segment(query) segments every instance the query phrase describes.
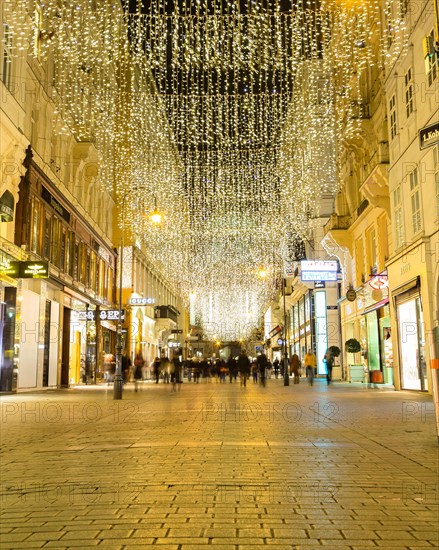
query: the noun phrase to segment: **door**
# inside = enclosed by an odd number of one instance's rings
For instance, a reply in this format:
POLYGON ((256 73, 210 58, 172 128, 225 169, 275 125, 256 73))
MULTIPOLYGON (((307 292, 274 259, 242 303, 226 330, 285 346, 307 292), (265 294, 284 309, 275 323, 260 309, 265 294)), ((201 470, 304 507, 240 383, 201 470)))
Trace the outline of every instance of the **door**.
POLYGON ((402 389, 420 390, 423 391, 427 390, 426 362, 425 357, 425 342, 422 311, 419 295, 416 297, 397 304, 398 320, 398 328, 399 332, 398 337, 401 375, 401 385, 402 389))

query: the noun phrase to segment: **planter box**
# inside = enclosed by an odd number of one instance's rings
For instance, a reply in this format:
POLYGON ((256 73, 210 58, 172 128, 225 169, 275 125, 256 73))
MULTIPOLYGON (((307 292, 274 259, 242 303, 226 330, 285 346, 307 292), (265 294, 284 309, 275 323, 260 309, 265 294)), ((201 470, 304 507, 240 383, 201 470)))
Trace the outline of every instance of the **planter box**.
POLYGON ((364 371, 364 366, 362 365, 348 365, 348 371, 347 375, 349 383, 354 382, 359 382, 364 383, 366 379, 366 374, 364 371))

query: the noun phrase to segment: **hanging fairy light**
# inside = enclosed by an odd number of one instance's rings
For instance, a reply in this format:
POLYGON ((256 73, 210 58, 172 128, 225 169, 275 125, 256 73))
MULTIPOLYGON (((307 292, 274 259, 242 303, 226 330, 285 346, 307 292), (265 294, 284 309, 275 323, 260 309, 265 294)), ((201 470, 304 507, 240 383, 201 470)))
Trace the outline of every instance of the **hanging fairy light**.
POLYGON ((319 4, 300 1, 203 0, 169 3, 159 0, 106 1, 31 0, 20 3, 6 1, 6 13, 17 49, 30 49, 41 61, 51 56, 55 66, 53 97, 56 107, 54 129, 71 133, 80 141, 93 141, 102 160, 100 177, 103 187, 120 198, 133 189, 126 201, 125 224, 130 224, 145 243, 147 257, 164 275, 169 284, 189 300, 189 292, 196 293, 196 317, 207 329, 215 322, 219 338, 245 337, 261 315, 261 309, 275 291, 283 260, 291 259, 291 235, 309 236, 309 221, 322 194, 334 194, 338 187, 340 145, 359 131, 355 111, 362 102, 361 75, 367 66, 388 63, 405 45, 403 17, 395 12, 396 1, 385 0, 388 25, 382 30, 379 0, 322 0, 319 4), (161 228, 153 227, 142 213, 152 211, 156 196, 165 215, 161 228), (273 275, 262 281, 255 273, 264 264, 273 275), (376 41, 380 42, 383 60, 374 58, 376 41))

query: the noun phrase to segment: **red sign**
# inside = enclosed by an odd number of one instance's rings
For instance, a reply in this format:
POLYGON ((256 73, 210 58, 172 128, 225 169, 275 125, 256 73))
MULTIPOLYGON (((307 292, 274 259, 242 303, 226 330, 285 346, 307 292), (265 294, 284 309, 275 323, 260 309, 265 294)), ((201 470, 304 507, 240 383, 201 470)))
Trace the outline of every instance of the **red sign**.
POLYGON ((370 287, 375 290, 380 290, 388 287, 388 279, 387 275, 377 275, 372 278, 369 282, 370 287))

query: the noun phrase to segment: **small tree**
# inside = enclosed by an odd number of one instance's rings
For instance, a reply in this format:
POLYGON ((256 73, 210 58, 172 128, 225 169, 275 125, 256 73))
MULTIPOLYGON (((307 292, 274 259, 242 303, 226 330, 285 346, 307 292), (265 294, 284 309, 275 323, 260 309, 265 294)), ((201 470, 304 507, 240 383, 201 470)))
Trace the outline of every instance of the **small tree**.
POLYGON ((328 350, 334 358, 335 357, 339 357, 339 356, 341 352, 340 348, 337 346, 330 346, 328 349, 328 350))
POLYGON ((347 353, 353 353, 353 354, 358 352, 361 350, 361 346, 360 342, 356 339, 355 338, 351 338, 345 342, 345 349, 347 353))

